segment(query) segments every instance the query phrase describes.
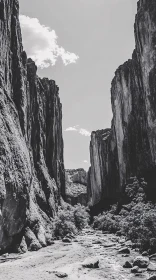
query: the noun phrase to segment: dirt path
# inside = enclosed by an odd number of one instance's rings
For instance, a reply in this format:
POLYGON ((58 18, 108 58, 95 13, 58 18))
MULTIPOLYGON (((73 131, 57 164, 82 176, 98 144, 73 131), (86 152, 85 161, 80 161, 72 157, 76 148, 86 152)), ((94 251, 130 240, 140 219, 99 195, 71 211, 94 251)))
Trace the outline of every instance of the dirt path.
POLYGON ((136 277, 130 273, 130 269, 125 269, 122 267, 125 261, 132 259, 137 252, 132 252, 129 257, 124 257, 118 253, 118 249, 125 245, 124 241, 114 235, 103 234, 99 231, 94 231, 90 229, 86 229, 77 237, 76 241, 67 244, 57 240, 54 245, 44 248, 37 252, 29 252, 23 255, 11 254, 6 258, 12 258, 3 263, 0 263, 0 280, 53 280, 60 279, 55 274, 57 270, 68 274, 67 280, 97 280, 112 279, 121 280, 148 279, 148 274, 146 273, 136 277), (90 269, 82 267, 82 262, 88 257, 94 257, 97 256, 99 260, 99 269, 90 269))

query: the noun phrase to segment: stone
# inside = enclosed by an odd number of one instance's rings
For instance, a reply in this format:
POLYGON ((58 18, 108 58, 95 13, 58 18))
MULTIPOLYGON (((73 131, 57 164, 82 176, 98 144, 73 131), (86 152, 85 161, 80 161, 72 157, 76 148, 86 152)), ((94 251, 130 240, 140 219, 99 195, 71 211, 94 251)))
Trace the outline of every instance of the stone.
POLYGON ((125 238, 121 238, 121 240, 120 238, 118 242, 121 244, 124 244, 126 242, 125 238))
POLYGON ((125 268, 132 268, 132 264, 128 261, 127 260, 123 266, 125 268))
POLYGON ((47 241, 53 230, 52 220, 55 216, 60 203, 61 197, 65 198, 65 177, 63 153, 62 122, 62 107, 59 95, 59 89, 54 80, 44 79, 39 78, 37 74, 37 68, 34 62, 30 59, 28 59, 22 45, 22 39, 19 20, 19 1, 1 0, 0 3, 0 76, 0 121, 1 125, 0 142, 0 207, 1 211, 0 228, 0 247, 2 251, 12 250, 19 247, 23 236, 25 237, 26 246, 30 249, 36 250, 40 247, 47 245, 47 241), (34 242, 29 243, 29 237, 24 235, 29 229, 35 235, 34 242))
POLYGON ((142 256, 148 256, 148 252, 146 251, 145 250, 142 254, 142 256))
POLYGON ((149 256, 150 260, 153 259, 151 260, 156 260, 156 254, 153 254, 149 256))
POLYGON ((27 227, 25 230, 25 240, 28 247, 28 250, 31 251, 37 251, 42 248, 41 244, 40 243, 33 232, 30 230, 31 229, 27 227))
POLYGON ((117 231, 116 234, 117 236, 121 236, 122 235, 121 231, 117 231))
POLYGON ((6 253, 2 255, 1 256, 5 258, 9 257, 9 253, 6 253))
POLYGON ((98 240, 95 240, 91 243, 94 244, 102 244, 102 241, 98 240))
POLYGON ((125 245, 129 247, 132 247, 132 242, 133 241, 129 240, 127 241, 126 241, 125 245))
POLYGON ((65 237, 61 240, 65 243, 71 243, 71 239, 67 237, 65 237))
POLYGON ((68 277, 68 274, 63 272, 56 272, 55 275, 59 278, 64 278, 68 277))
POLYGON ((156 280, 156 275, 152 275, 154 276, 151 276, 147 279, 150 280, 156 280))
POLYGON ((123 247, 125 248, 121 248, 118 252, 120 254, 130 254, 130 249, 127 247, 123 247))
POLYGON ((20 244, 20 249, 22 253, 26 253, 28 248, 27 249, 26 239, 25 241, 25 237, 24 235, 20 244))
POLYGON ((125 254, 123 255, 121 256, 123 257, 129 257, 129 254, 125 254))
POLYGON ((83 263, 82 264, 83 267, 88 268, 99 268, 99 259, 95 257, 96 258, 89 258, 85 259, 83 263))
POLYGON ((134 273, 138 273, 139 271, 139 267, 137 266, 135 266, 131 268, 131 272, 134 273))
POLYGON ((75 238, 74 234, 73 233, 69 233, 64 237, 72 239, 75 238))
POLYGON ((147 271, 153 272, 156 271, 156 264, 154 263, 150 263, 147 268, 147 271))
POLYGON ((135 258, 133 264, 133 266, 138 266, 140 268, 147 268, 149 264, 149 258, 147 257, 139 256, 135 258))

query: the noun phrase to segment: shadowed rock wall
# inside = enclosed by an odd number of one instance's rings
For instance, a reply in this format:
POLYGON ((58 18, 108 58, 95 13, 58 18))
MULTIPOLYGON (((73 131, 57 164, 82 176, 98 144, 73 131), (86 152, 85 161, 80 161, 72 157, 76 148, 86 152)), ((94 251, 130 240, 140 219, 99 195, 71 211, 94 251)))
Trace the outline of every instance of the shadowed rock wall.
POLYGON ((12 249, 22 248, 36 250, 51 243, 52 237, 52 219, 56 213, 61 197, 65 195, 65 180, 63 154, 62 125, 62 108, 58 93, 59 90, 54 81, 46 79, 40 79, 36 74, 37 69, 33 61, 27 58, 26 54, 23 50, 19 20, 19 4, 17 0, 0 0, 0 125, 1 129, 0 138, 0 247, 2 251, 12 247, 12 249))
POLYGON ((113 79, 111 89, 111 97, 113 116, 111 130, 103 130, 92 133, 90 147, 91 161, 90 176, 88 186, 88 190, 90 198, 90 205, 99 205, 104 206, 106 201, 119 199, 121 195, 123 186, 128 178, 135 176, 144 177, 149 186, 148 193, 156 198, 156 108, 156 0, 142 0, 138 2, 138 9, 134 26, 135 32, 135 39, 136 45, 131 59, 118 68, 113 79))

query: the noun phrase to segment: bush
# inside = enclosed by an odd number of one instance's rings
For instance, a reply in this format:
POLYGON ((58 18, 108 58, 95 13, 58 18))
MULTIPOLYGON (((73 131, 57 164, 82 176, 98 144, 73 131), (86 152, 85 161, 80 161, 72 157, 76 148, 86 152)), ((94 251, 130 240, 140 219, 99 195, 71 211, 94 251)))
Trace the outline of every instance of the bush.
POLYGON ((78 230, 81 230, 88 225, 89 221, 89 216, 88 212, 87 212, 85 207, 80 205, 81 204, 79 204, 75 206, 74 209, 74 221, 75 225, 78 230))
POLYGON ((120 231, 119 223, 119 219, 120 217, 116 215, 114 215, 108 212, 105 212, 105 213, 98 215, 100 216, 94 217, 93 226, 93 228, 98 228, 99 230, 108 231, 111 233, 116 233, 119 229, 120 231))
POLYGON ((112 206, 111 210, 103 213, 96 217, 94 217, 93 226, 95 228, 113 233, 117 232, 118 230, 129 239, 138 245, 141 251, 149 250, 150 253, 156 253, 156 204, 150 203, 152 202, 147 202, 145 191, 147 187, 146 181, 145 183, 143 179, 138 180, 137 178, 131 178, 129 184, 125 188, 124 200, 123 201, 124 205, 121 206, 118 214, 116 210, 117 209, 116 205, 112 206))
POLYGON ((57 237, 61 237, 61 238, 67 235, 68 234, 73 234, 73 235, 77 234, 79 230, 81 230, 86 226, 88 225, 89 219, 89 215, 86 210, 84 206, 78 205, 77 205, 73 207, 69 205, 66 205, 63 210, 61 207, 58 209, 58 213, 54 220, 54 235, 57 237))

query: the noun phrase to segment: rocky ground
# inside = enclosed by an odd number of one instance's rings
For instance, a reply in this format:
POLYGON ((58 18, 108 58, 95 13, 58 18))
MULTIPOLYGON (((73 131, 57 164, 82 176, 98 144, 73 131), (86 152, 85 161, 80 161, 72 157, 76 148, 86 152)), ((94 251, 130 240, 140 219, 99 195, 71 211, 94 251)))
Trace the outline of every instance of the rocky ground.
MULTIPOLYGON (((118 280, 149 279, 153 272, 148 272, 147 269, 140 268, 138 273, 132 273, 131 270, 136 270, 133 268, 122 268, 126 261, 132 263, 135 258, 140 254, 133 249, 131 249, 131 242, 126 240, 122 237, 118 237, 107 233, 103 234, 101 231, 97 231, 87 228, 78 236, 69 243, 63 242, 60 240, 54 242, 54 244, 48 247, 44 248, 37 252, 28 252, 22 255, 18 254, 7 254, 0 257, 0 279, 11 280, 55 280, 60 278, 64 278, 68 280, 87 280, 114 279, 118 280), (119 253, 122 248, 123 252, 119 253), (130 249, 130 253, 126 254, 130 249)), ((156 264, 152 260, 153 264, 152 268, 154 269, 156 264)))

